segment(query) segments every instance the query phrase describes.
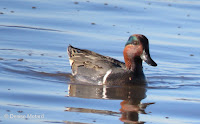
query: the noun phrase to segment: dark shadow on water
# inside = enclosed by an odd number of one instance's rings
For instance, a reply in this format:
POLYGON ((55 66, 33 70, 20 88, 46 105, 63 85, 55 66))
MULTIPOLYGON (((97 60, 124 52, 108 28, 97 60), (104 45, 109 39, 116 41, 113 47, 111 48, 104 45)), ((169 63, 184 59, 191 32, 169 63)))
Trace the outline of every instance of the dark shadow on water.
POLYGON ((140 86, 136 85, 132 86, 116 86, 96 85, 89 85, 79 84, 75 84, 71 83, 73 84, 69 84, 68 92, 67 96, 71 97, 75 97, 91 99, 106 99, 123 100, 120 104, 121 107, 119 111, 117 112, 106 110, 99 110, 87 108, 66 107, 65 111, 72 112, 89 113, 102 114, 112 116, 120 116, 119 119, 120 120, 125 123, 134 123, 136 124, 141 123, 145 123, 140 120, 139 119, 139 114, 147 114, 145 111, 146 107, 155 103, 141 103, 141 99, 142 100, 147 97, 146 96, 146 90, 147 92, 146 86, 140 86))
MULTIPOLYGON (((66 106, 65 111, 71 112, 84 113, 88 113, 105 115, 117 118, 120 120, 125 123, 144 123, 139 118, 140 113, 141 114, 146 114, 145 109, 150 105, 155 103, 141 103, 142 100, 146 98, 147 87, 143 85, 141 86, 136 85, 128 86, 120 85, 122 86, 114 86, 98 85, 84 84, 86 83, 79 84, 73 83, 73 78, 71 74, 72 73, 57 72, 53 73, 46 71, 41 71, 41 69, 33 66, 27 66, 31 64, 25 61, 21 62, 22 61, 14 60, 12 61, 7 59, 3 59, 1 64, 0 65, 1 68, 5 74, 13 75, 28 79, 36 79, 42 82, 43 81, 50 83, 67 83, 68 87, 68 92, 67 96, 72 97, 76 97, 88 99, 104 99, 121 100, 120 105, 122 107, 115 111, 107 109, 108 110, 90 108, 78 107, 72 107, 66 106)), ((72 123, 74 122, 69 122, 72 123)))

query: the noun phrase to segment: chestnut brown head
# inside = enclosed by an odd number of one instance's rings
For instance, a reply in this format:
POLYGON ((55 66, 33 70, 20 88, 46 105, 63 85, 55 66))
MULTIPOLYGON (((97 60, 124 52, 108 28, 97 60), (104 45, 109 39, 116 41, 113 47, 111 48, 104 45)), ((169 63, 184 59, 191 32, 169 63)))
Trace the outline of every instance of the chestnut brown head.
POLYGON ((135 35, 131 35, 128 40, 126 44, 125 43, 124 53, 123 51, 126 67, 130 69, 131 68, 131 64, 133 64, 134 59, 139 58, 143 60, 148 64, 152 66, 157 66, 157 65, 152 59, 149 52, 149 44, 148 40, 144 35, 138 34, 133 34, 135 35))

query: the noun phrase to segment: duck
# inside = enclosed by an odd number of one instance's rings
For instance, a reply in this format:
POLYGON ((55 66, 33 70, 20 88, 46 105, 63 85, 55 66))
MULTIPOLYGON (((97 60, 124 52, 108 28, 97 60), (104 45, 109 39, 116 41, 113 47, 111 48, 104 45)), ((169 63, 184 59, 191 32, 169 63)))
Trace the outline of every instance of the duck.
POLYGON ((114 58, 107 56, 105 56, 95 52, 89 50, 77 48, 69 44, 67 50, 69 58, 69 62, 71 67, 72 72, 72 76, 78 81, 96 84, 99 85, 109 85, 138 84, 147 84, 147 80, 144 74, 143 69, 143 64, 142 66, 143 61, 147 63, 148 65, 153 66, 157 66, 156 62, 151 58, 149 50, 149 42, 145 35, 139 34, 134 34, 129 37, 129 38, 125 45, 123 52, 124 58, 124 62, 122 62, 114 58))

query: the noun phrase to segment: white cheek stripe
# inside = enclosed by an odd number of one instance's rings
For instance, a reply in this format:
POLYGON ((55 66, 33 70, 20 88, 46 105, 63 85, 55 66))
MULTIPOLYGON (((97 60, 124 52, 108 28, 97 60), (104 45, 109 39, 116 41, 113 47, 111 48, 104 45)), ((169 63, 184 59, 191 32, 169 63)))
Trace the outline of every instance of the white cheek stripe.
POLYGON ((141 56, 140 56, 143 61, 146 61, 147 59, 145 50, 143 50, 143 52, 141 56))
POLYGON ((112 71, 112 69, 111 69, 109 70, 108 70, 103 78, 103 83, 104 85, 107 78, 112 71))

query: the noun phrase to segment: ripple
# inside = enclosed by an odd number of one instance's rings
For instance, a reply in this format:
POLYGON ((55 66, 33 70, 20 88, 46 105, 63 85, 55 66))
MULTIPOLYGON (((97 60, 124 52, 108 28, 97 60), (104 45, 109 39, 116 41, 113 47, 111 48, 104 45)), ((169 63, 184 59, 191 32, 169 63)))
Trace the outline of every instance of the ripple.
POLYGON ((36 27, 24 26, 20 25, 22 26, 18 25, 0 25, 0 27, 4 27, 17 28, 22 28, 27 29, 40 30, 48 31, 59 32, 66 32, 64 31, 53 29, 44 28, 36 27))

